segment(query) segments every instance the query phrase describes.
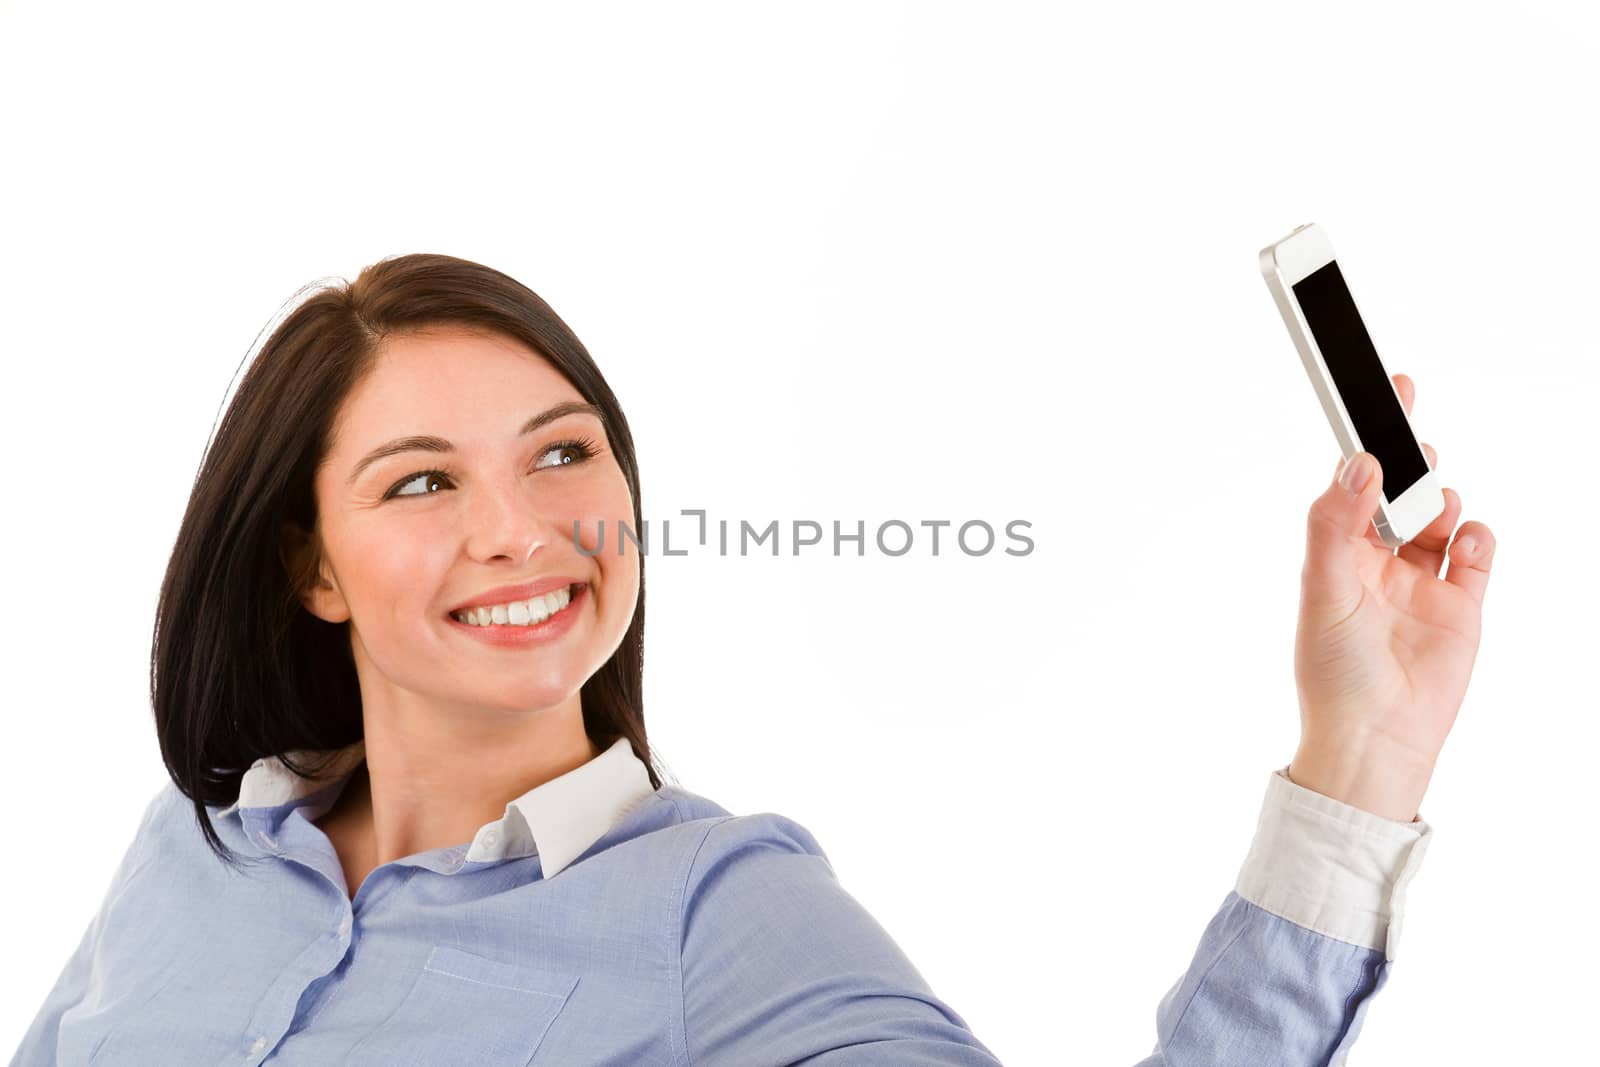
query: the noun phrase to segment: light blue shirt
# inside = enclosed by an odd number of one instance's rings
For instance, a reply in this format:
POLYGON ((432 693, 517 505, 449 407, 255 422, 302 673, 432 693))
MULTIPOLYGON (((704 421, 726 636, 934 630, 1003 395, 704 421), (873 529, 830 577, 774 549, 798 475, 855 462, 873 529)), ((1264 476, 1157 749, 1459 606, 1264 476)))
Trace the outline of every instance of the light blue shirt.
MULTIPOLYGON (((520 797, 467 843, 408 856, 372 869, 352 902, 332 843, 313 820, 330 808, 362 753, 358 742, 323 780, 298 780, 276 760, 258 761, 241 782, 239 803, 211 812, 225 844, 260 862, 236 874, 206 848, 189 802, 170 782, 152 800, 99 908, 22 1041, 12 1065, 326 1065, 726 1067, 888 1065, 993 1065, 1000 1062, 926 982, 886 930, 842 887, 816 839, 799 823, 773 812, 739 816, 675 784, 656 790, 625 738, 596 758, 520 797)), ((1192 961, 1157 1010, 1158 1047, 1143 1067, 1328 1065, 1341 1062, 1389 968, 1405 881, 1419 862, 1428 826, 1380 819, 1294 785, 1275 771, 1251 853, 1192 961)))

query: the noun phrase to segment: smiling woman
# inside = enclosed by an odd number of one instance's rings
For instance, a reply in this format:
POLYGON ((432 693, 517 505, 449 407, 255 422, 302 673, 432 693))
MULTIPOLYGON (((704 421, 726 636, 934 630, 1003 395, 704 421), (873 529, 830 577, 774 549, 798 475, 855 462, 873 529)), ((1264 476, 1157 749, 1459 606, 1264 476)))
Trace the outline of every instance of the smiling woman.
MULTIPOLYGON (((621 407, 580 342, 539 296, 498 271, 444 255, 407 255, 368 266, 353 283, 313 291, 271 335, 242 380, 197 476, 160 593, 152 654, 152 701, 170 783, 153 798, 104 898, 26 1035, 14 1062, 409 1064, 933 1065, 999 1062, 835 876, 821 845, 799 822, 774 813, 739 815, 658 775, 646 735, 642 701, 644 573, 639 551, 598 552, 605 522, 643 529, 637 461, 621 407)), ((1151 1066, 1342 1063, 1395 954, 1404 895, 1430 837, 1417 809, 1470 677, 1494 538, 1481 522, 1453 540, 1460 498, 1397 554, 1369 538, 1383 472, 1359 454, 1310 507, 1296 660, 1303 738, 1291 766, 1271 773, 1254 844, 1185 973, 1160 1003, 1151 1066)), ((1396 379, 1408 411, 1415 389, 1396 379)))
POLYGON ((996 1063, 955 1011, 939 1000, 891 938, 838 883, 818 842, 798 823, 777 814, 737 815, 660 777, 647 740, 642 702, 644 559, 638 549, 598 552, 603 525, 643 530, 638 466, 623 410, 582 344, 540 297, 503 273, 448 255, 407 255, 370 265, 352 283, 314 290, 275 328, 244 376, 199 471, 161 590, 152 658, 152 694, 161 749, 173 783, 153 799, 105 900, 27 1034, 18 1062, 238 1062, 500 1064, 798 1062, 871 1043, 897 1062, 996 1063))

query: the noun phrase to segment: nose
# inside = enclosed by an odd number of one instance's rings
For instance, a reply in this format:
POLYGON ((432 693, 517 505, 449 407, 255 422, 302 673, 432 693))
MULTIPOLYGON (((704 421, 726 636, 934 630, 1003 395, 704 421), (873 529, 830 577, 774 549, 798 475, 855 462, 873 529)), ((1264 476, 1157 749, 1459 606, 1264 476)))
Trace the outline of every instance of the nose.
POLYGON ((475 488, 465 518, 467 525, 466 553, 474 560, 485 561, 503 557, 515 564, 525 563, 542 545, 552 542, 556 521, 546 513, 525 482, 512 478, 491 484, 481 481, 475 488))

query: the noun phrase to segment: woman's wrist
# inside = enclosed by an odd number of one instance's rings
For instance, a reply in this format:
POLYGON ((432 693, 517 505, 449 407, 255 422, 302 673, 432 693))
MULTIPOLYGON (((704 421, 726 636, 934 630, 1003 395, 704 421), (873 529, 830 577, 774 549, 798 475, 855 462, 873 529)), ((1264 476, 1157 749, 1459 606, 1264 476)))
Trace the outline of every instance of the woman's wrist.
POLYGON ((1359 809, 1399 822, 1411 822, 1416 818, 1433 770, 1433 761, 1378 743, 1303 737, 1287 772, 1291 782, 1359 809))

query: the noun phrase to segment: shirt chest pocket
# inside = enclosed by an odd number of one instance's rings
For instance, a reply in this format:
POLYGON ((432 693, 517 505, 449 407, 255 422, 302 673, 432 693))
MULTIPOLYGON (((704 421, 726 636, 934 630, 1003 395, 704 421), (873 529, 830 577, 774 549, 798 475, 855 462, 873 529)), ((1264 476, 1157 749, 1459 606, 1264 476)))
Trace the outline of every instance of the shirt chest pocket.
POLYGON ((350 1067, 524 1067, 532 1062, 547 1032, 577 984, 578 977, 540 968, 500 962, 448 946, 434 946, 417 980, 390 1018, 359 1042, 344 1062, 350 1067))

